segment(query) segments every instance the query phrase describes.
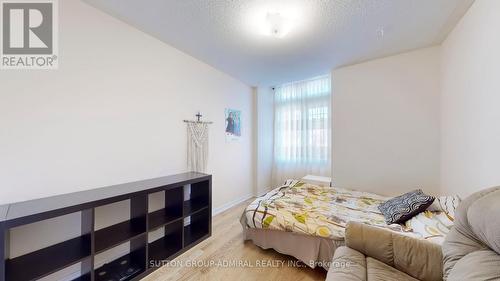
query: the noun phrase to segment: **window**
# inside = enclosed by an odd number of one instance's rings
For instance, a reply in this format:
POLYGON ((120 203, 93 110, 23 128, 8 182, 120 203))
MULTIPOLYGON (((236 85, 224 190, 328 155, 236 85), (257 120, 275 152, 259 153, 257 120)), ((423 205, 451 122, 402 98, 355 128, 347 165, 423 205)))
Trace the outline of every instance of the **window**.
POLYGON ((331 121, 330 110, 331 83, 328 75, 308 80, 286 84, 276 88, 275 97, 275 115, 274 161, 273 174, 278 182, 290 178, 301 177, 308 173, 313 173, 319 175, 330 175, 330 125, 331 121))

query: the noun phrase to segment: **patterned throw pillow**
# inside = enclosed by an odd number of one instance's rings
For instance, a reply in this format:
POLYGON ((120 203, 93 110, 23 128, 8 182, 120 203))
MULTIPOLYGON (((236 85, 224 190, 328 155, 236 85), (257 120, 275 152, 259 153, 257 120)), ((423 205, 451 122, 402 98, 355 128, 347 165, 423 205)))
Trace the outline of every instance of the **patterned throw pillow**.
POLYGON ((379 206, 379 210, 381 211, 385 218, 387 224, 398 223, 403 223, 419 213, 427 209, 433 202, 435 198, 432 196, 424 194, 422 190, 418 189, 407 193, 397 197, 395 197, 383 203, 379 206))

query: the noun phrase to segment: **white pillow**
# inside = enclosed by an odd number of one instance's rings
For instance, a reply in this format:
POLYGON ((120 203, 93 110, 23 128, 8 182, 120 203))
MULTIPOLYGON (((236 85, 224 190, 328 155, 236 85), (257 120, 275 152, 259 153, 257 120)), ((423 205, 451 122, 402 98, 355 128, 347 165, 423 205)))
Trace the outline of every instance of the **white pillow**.
POLYGON ((443 212, 450 216, 453 220, 455 217, 455 211, 461 201, 460 197, 457 195, 454 195, 450 196, 444 196, 436 197, 436 198, 432 204, 427 208, 428 211, 437 212, 443 212))

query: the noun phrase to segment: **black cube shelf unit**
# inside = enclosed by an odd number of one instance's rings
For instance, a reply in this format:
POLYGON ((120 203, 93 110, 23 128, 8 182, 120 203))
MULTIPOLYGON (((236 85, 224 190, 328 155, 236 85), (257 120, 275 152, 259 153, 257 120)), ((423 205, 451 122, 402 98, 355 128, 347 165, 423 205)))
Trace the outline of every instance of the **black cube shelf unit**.
POLYGON ((200 173, 191 172, 118 185, 0 206, 0 281, 15 281, 36 280, 81 262, 81 276, 75 280, 88 281, 108 280, 109 276, 124 276, 124 272, 132 268, 133 275, 121 280, 139 280, 157 269, 160 262, 170 260, 211 236, 211 219, 212 209, 211 190, 212 176, 200 173), (73 213, 81 213, 81 236, 10 259, 8 255, 10 229, 18 227, 73 213), (98 230, 95 229, 95 208, 130 199, 130 219, 98 230), (94 256, 128 242, 130 243, 130 253, 115 260, 109 261, 102 267, 95 268, 94 256), (149 212, 149 195, 161 191, 165 193, 165 207, 157 211, 149 212), (163 228, 164 236, 152 242, 148 243, 148 234, 163 228), (187 201, 184 197, 184 185, 191 185, 191 196, 187 201), (189 217, 191 222, 185 226, 184 220, 189 217))

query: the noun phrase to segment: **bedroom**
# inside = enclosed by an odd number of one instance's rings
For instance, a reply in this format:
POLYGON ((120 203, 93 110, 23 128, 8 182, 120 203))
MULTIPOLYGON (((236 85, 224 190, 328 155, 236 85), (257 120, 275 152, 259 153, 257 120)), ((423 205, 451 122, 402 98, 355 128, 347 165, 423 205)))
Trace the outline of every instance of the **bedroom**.
POLYGON ((485 197, 477 200, 477 193, 499 185, 500 137, 499 85, 500 61, 500 2, 495 0, 311 1, 298 0, 176 1, 51 0, 35 1, 2 1, 0 90, 0 239, 2 258, 0 280, 351 280, 409 279, 500 280, 498 224, 490 224, 500 213, 498 207, 499 191, 480 195, 485 197), (419 207, 397 224, 388 224, 379 207, 388 200, 421 188, 419 207), (481 251, 463 255, 461 263, 475 264, 466 271, 450 252, 447 239, 457 239, 455 229, 462 229, 481 251), (425 248, 404 266, 387 257, 384 246, 391 241, 403 244, 393 252, 425 248), (417 222, 445 225, 437 234, 428 232, 429 226, 417 222), (470 226, 460 217, 467 206, 470 226), (380 266, 374 276, 368 274, 374 262, 380 266))

